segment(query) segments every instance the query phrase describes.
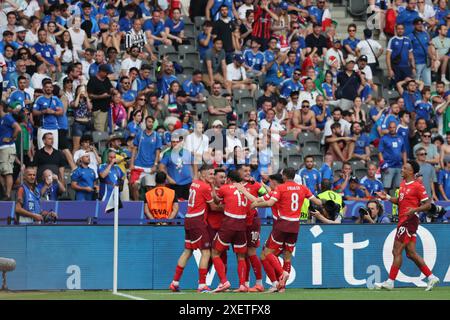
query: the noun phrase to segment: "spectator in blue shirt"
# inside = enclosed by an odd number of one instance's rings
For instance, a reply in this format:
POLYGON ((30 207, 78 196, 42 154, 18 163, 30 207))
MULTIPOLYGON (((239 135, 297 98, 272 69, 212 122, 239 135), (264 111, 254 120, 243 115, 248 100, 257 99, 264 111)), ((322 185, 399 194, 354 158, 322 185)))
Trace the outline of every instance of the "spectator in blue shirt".
POLYGON ((96 18, 96 14, 93 9, 94 7, 88 2, 86 2, 82 4, 82 13, 81 17, 82 19, 82 23, 84 23, 88 21, 92 24, 90 31, 91 36, 88 38, 95 38, 100 31, 100 27, 99 26, 96 18))
POLYGON ((145 119, 145 123, 146 129, 135 136, 133 143, 134 146, 130 163, 131 176, 130 180, 132 200, 137 201, 139 198, 139 186, 142 180, 147 174, 150 178, 146 178, 147 186, 155 186, 154 177, 157 169, 157 165, 159 161, 161 148, 162 148, 162 140, 159 134, 153 130, 155 120, 153 116, 147 116, 145 119))
POLYGON ((38 97, 35 101, 33 108, 33 116, 41 116, 42 122, 42 126, 38 127, 37 138, 38 145, 38 149, 40 149, 44 146, 42 138, 46 132, 51 132, 53 135, 53 148, 58 150, 58 117, 64 114, 62 101, 58 97, 53 95, 53 85, 51 80, 45 79, 43 82, 43 95, 38 97))
POLYGON ((404 110, 401 110, 399 114, 400 123, 397 127, 397 132, 398 136, 402 138, 405 145, 405 148, 407 155, 408 158, 413 158, 412 148, 410 146, 410 131, 409 127, 410 121, 410 113, 404 110))
POLYGON ((33 47, 36 52, 36 57, 39 62, 46 64, 49 69, 51 74, 55 74, 57 71, 62 73, 62 69, 60 60, 56 53, 56 52, 52 45, 47 42, 47 31, 44 29, 40 29, 38 32, 38 41, 33 47))
POLYGON ((325 0, 318 0, 317 2, 317 6, 309 6, 307 9, 310 18, 312 22, 322 26, 322 19, 324 12, 325 0))
POLYGON ((250 49, 244 50, 243 55, 245 61, 243 65, 246 70, 249 77, 254 76, 259 76, 263 67, 264 61, 264 54, 259 50, 261 46, 257 39, 252 39, 250 45, 250 49))
POLYGON ((438 176, 438 184, 440 193, 439 195, 439 199, 445 201, 450 201, 450 161, 445 161, 444 163, 445 167, 440 170, 438 176))
POLYGON ((23 76, 19 76, 18 79, 18 86, 17 90, 13 91, 7 100, 8 105, 11 106, 15 104, 20 104, 21 108, 15 108, 19 110, 22 108, 25 108, 31 109, 32 101, 31 97, 28 92, 24 91, 26 90, 28 81, 27 78, 23 76))
POLYGON ((344 189, 344 200, 359 200, 366 197, 365 187, 361 185, 358 178, 354 176, 352 176, 351 178, 350 176, 348 187, 344 189))
POLYGON ((435 8, 436 15, 435 16, 438 22, 437 25, 445 25, 446 23, 446 17, 450 14, 450 10, 448 8, 448 1, 444 0, 438 0, 437 5, 435 8))
POLYGON ((49 201, 57 201, 60 194, 64 193, 66 191, 66 187, 64 185, 59 179, 57 175, 53 173, 49 168, 43 171, 42 183, 41 181, 37 186, 38 191, 39 190, 41 197, 49 201))
POLYGON ((96 200, 94 197, 97 188, 96 183, 96 174, 94 170, 89 167, 90 159, 90 153, 86 152, 81 155, 79 162, 80 162, 79 166, 73 171, 71 178, 71 185, 72 189, 76 191, 75 200, 84 201, 89 201, 96 200))
POLYGON ((302 180, 302 184, 308 187, 311 192, 316 195, 320 192, 322 179, 320 172, 314 166, 314 158, 308 155, 304 157, 304 165, 305 167, 299 170, 298 174, 302 180))
POLYGON ((131 30, 132 28, 134 19, 133 18, 135 13, 133 7, 132 7, 128 5, 125 8, 125 16, 120 19, 119 21, 120 31, 125 32, 127 32, 131 30))
POLYGON ((155 10, 152 14, 152 19, 146 20, 144 24, 143 28, 149 41, 151 45, 157 46, 162 44, 167 45, 172 45, 172 40, 168 39, 165 33, 165 27, 163 21, 161 21, 161 11, 155 10))
POLYGON ((280 85, 283 80, 282 73, 281 63, 285 60, 285 54, 280 53, 280 51, 277 47, 277 38, 271 37, 268 43, 269 48, 264 53, 264 61, 263 70, 266 74, 265 83, 271 82, 278 86, 280 85))
POLYGON ((204 61, 206 52, 213 47, 213 43, 212 34, 213 26, 211 21, 205 21, 203 24, 203 30, 197 37, 200 60, 204 61))
MULTIPOLYGON (((402 24, 396 24, 396 35, 389 40, 387 48, 386 57, 386 63, 388 71, 388 77, 394 80, 395 84, 407 78, 411 78, 414 74, 415 77, 415 65, 413 51, 411 41, 408 37, 405 37, 405 26, 402 24)), ((409 0, 414 1, 416 0, 409 0)))
POLYGON ((397 83, 397 89, 399 93, 404 100, 405 110, 411 113, 416 111, 415 110, 416 101, 417 102, 422 100, 421 90, 423 90, 424 86, 423 82, 412 79, 406 78, 405 80, 397 83))
POLYGON ((360 181, 361 185, 365 187, 368 192, 370 196, 377 197, 376 192, 379 192, 384 191, 384 186, 382 182, 378 179, 375 176, 378 169, 377 165, 374 163, 369 163, 367 171, 367 175, 363 177, 360 181))
POLYGON ((434 111, 433 106, 431 102, 431 92, 430 87, 423 87, 425 88, 421 91, 422 99, 417 101, 416 102, 415 104, 416 120, 420 119, 424 119, 427 123, 428 127, 432 127, 430 121, 434 111))
POLYGON ((291 50, 291 51, 288 52, 288 59, 287 63, 284 63, 282 64, 283 74, 285 78, 291 78, 293 75, 294 71, 300 69, 300 65, 296 63, 296 59, 297 57, 295 52, 291 50))
POLYGON ((127 109, 131 107, 135 104, 138 93, 137 91, 131 89, 131 81, 129 77, 127 76, 123 76, 120 80, 120 88, 119 92, 120 92, 122 96, 123 106, 127 109))
POLYGON ((333 166, 333 155, 329 153, 326 153, 324 157, 324 164, 323 162, 321 169, 320 167, 320 172, 322 180, 322 181, 327 180, 329 180, 332 184, 334 180, 333 175, 332 164, 333 166))
POLYGON ((4 50, 6 45, 10 45, 16 50, 18 49, 19 45, 17 42, 13 41, 14 33, 8 30, 7 30, 3 32, 3 39, 4 40, 0 41, 0 53, 3 54, 4 54, 4 50))
POLYGON ((418 18, 419 18, 419 14, 416 10, 417 0, 407 0, 407 5, 405 9, 397 15, 396 22, 397 25, 401 24, 404 25, 405 29, 405 36, 406 36, 410 35, 413 31, 414 27, 414 20, 418 18))
POLYGON ((152 92, 155 88, 154 82, 152 81, 150 77, 151 73, 151 66, 148 64, 143 64, 139 70, 139 74, 135 81, 133 82, 132 89, 137 91, 138 93, 142 93, 146 94, 152 92))
POLYGON ((121 189, 123 185, 123 180, 125 177, 123 172, 117 164, 116 155, 116 151, 109 151, 108 154, 108 163, 104 163, 100 165, 98 171, 100 183, 99 199, 102 201, 107 201, 110 197, 113 191, 115 186, 117 186, 121 189))
POLYGON ((183 20, 181 20, 181 9, 175 8, 172 12, 172 19, 167 17, 164 25, 165 29, 164 30, 166 35, 168 39, 172 39, 172 43, 177 50, 179 44, 191 44, 185 37, 184 32, 185 25, 183 20))
POLYGON ((190 80, 185 80, 183 84, 182 85, 183 90, 187 93, 188 97, 188 102, 194 105, 197 103, 203 103, 206 101, 206 97, 204 96, 205 88, 202 82, 202 72, 199 70, 194 70, 192 77, 190 80))
POLYGON ((378 145, 380 165, 383 171, 383 184, 387 194, 391 189, 395 189, 399 187, 401 178, 401 168, 403 163, 406 163, 407 157, 404 143, 402 138, 397 135, 397 127, 395 122, 390 122, 388 128, 389 134, 383 136, 380 140, 379 147, 378 145))
POLYGON ((324 96, 320 95, 319 94, 316 98, 316 104, 312 106, 312 111, 314 112, 316 120, 316 127, 321 130, 324 130, 325 124, 331 117, 331 112, 329 106, 325 104, 325 100, 324 96))
POLYGON ((351 137, 355 137, 356 139, 355 143, 351 145, 349 153, 350 154, 349 158, 355 158, 359 160, 370 161, 370 140, 368 135, 364 132, 362 130, 361 124, 357 122, 354 122, 351 127, 351 137))
POLYGON ((159 170, 167 174, 168 187, 174 190, 177 198, 187 200, 189 197, 189 190, 193 177, 193 166, 192 168, 193 161, 191 153, 187 150, 183 148, 183 138, 176 134, 171 135, 171 148, 164 152, 159 166, 159 170))
POLYGON ((289 97, 291 92, 296 91, 303 91, 304 89, 302 84, 300 80, 301 78, 301 69, 299 68, 293 72, 292 78, 289 78, 283 81, 280 85, 281 87, 280 92, 280 96, 284 98, 288 98, 289 97))
POLYGON ((356 49, 357 45, 360 41, 360 39, 356 38, 356 33, 357 29, 356 24, 353 23, 348 25, 348 31, 349 37, 343 40, 343 44, 344 52, 348 55, 354 56, 356 59, 356 49))
POLYGON ((412 45, 414 58, 416 66, 416 80, 422 80, 426 86, 431 86, 431 62, 431 57, 429 57, 429 44, 431 43, 431 39, 428 33, 424 29, 423 22, 422 18, 416 18, 414 21, 414 30, 409 36, 412 45), (428 66, 427 61, 429 61, 430 63, 428 66))

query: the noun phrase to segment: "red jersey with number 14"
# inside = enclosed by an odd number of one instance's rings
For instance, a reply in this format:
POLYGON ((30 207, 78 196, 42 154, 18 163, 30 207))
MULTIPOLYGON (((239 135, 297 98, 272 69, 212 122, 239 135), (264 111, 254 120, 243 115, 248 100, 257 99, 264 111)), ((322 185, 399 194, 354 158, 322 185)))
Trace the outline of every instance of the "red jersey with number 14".
POLYGON ((274 191, 271 198, 275 199, 278 206, 278 217, 277 228, 285 232, 289 232, 293 233, 298 232, 301 214, 301 209, 305 198, 311 199, 314 196, 306 186, 298 184, 292 181, 289 181, 278 186, 274 191))
POLYGON ((205 213, 208 207, 208 203, 210 203, 213 201, 212 196, 212 191, 211 186, 207 183, 201 180, 194 180, 191 185, 189 191, 189 195, 187 213, 185 216, 185 228, 188 229, 195 228, 199 225, 205 224, 205 213))
POLYGON ((240 192, 234 185, 228 184, 222 186, 216 193, 218 198, 223 202, 224 206, 224 217, 222 222, 222 226, 231 230, 242 231, 246 231, 246 222, 247 214, 249 211, 249 207, 250 203, 247 199, 245 195, 240 192))
POLYGON ((423 184, 420 181, 415 180, 408 182, 402 181, 400 185, 398 202, 399 214, 399 219, 398 226, 402 225, 406 221, 410 219, 419 220, 418 213, 410 216, 407 215, 407 211, 411 208, 418 208, 422 202, 428 200, 429 197, 423 184))

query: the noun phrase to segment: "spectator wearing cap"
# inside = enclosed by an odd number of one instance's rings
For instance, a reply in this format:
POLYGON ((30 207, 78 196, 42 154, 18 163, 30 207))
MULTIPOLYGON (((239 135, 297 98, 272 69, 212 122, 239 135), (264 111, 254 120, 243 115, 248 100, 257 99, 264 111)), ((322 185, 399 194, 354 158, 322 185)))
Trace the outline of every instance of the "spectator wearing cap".
POLYGON ((81 148, 79 150, 75 151, 73 158, 75 163, 78 165, 78 161, 80 160, 81 156, 88 152, 90 159, 89 163, 89 167, 93 169, 96 175, 97 178, 98 176, 98 166, 101 162, 102 164, 101 158, 94 144, 93 145, 92 137, 89 135, 83 135, 80 140, 80 144, 81 148))
POLYGON ((396 19, 396 23, 397 25, 402 24, 405 28, 405 33, 404 31, 405 36, 408 36, 413 32, 414 28, 414 20, 418 18, 420 18, 419 15, 418 11, 416 10, 417 0, 406 0, 407 4, 405 10, 402 10, 398 15, 396 19))
POLYGON ((3 39, 4 40, 0 41, 0 53, 3 54, 4 54, 4 50, 6 45, 11 45, 15 51, 16 50, 17 50, 19 46, 19 45, 17 42, 13 41, 14 37, 14 33, 8 30, 7 30, 3 32, 3 39))
POLYGON ((432 201, 438 201, 438 199, 434 184, 437 183, 436 171, 433 165, 432 165, 426 161, 427 153, 426 148, 420 147, 415 150, 416 159, 418 164, 420 165, 419 178, 423 184, 428 195, 432 197, 432 201))
POLYGON ((96 200, 94 197, 96 189, 98 188, 96 185, 97 175, 95 171, 90 167, 90 157, 91 157, 89 152, 84 151, 80 154, 79 165, 73 172, 71 176, 71 188, 76 191, 75 196, 75 200, 82 201, 89 201, 96 200))
POLYGON ((194 71, 190 80, 188 79, 183 82, 182 86, 183 90, 187 93, 188 97, 188 102, 194 105, 197 103, 203 103, 207 100, 204 94, 205 90, 205 87, 202 82, 202 74, 200 70, 194 70, 194 71))
POLYGON ((109 67, 105 64, 99 65, 98 72, 94 76, 90 78, 87 85, 87 89, 88 95, 92 102, 93 108, 93 116, 94 126, 95 130, 103 132, 107 130, 107 126, 108 112, 111 100, 111 95, 113 91, 113 87, 107 75, 111 72, 109 67))
POLYGON ((151 116, 147 116, 145 120, 145 130, 136 135, 133 141, 133 147, 132 156, 130 162, 130 168, 131 172, 130 177, 131 195, 133 200, 136 201, 139 199, 139 187, 143 178, 148 175, 148 178, 144 181, 147 186, 155 186, 155 182, 154 180, 160 158, 160 154, 162 146, 162 140, 159 134, 154 129, 154 125, 155 119, 151 116))
POLYGON ((119 188, 121 199, 123 190, 125 176, 123 172, 116 163, 117 163, 116 153, 113 150, 108 153, 108 158, 107 163, 100 164, 98 171, 100 184, 99 197, 100 201, 107 201, 110 197, 114 189, 117 185, 119 188))
POLYGON ((406 163, 407 159, 405 145, 402 138, 398 136, 396 122, 393 121, 388 124, 389 133, 383 136, 380 140, 378 148, 380 153, 378 154, 381 167, 384 171, 382 175, 383 179, 383 184, 387 193, 392 189, 398 188, 400 184, 401 176, 400 176, 402 164, 406 163))
POLYGON ((373 81, 373 73, 372 69, 368 64, 368 58, 366 55, 362 55, 357 59, 357 63, 355 65, 354 69, 355 71, 360 70, 364 75, 367 83, 366 86, 369 85, 371 89, 372 90, 376 92, 378 91, 378 87, 373 81))
MULTIPOLYGON (((18 26, 16 30, 16 41, 18 45, 18 48, 22 48, 22 47, 26 48, 30 48, 32 46, 28 43, 25 40, 27 32, 29 31, 22 26, 18 26)), ((18 54, 19 56, 20 58, 20 54, 18 54)))
POLYGON ((212 86, 212 90, 211 95, 207 98, 208 118, 208 126, 211 127, 215 120, 220 120, 222 124, 228 125, 228 119, 227 115, 233 111, 230 102, 226 98, 221 95, 222 85, 218 82, 214 82, 212 86))
POLYGON ((431 40, 430 36, 424 29, 423 22, 423 18, 416 18, 413 23, 414 23, 414 30, 409 34, 409 38, 411 42, 413 51, 414 58, 416 66, 416 80, 422 80, 426 86, 431 86, 431 66, 435 63, 431 58, 435 56, 434 51, 434 46, 430 46, 431 40))
POLYGON ((355 61, 351 59, 347 59, 345 70, 338 73, 337 77, 337 81, 339 85, 337 90, 341 90, 341 95, 336 97, 336 98, 340 99, 340 105, 341 109, 345 111, 351 109, 354 100, 361 92, 366 84, 366 80, 360 70, 354 72, 355 61))
POLYGON ((307 36, 306 37, 305 39, 307 51, 306 49, 307 54, 308 53, 314 52, 318 54, 320 56, 325 56, 326 54, 328 45, 327 44, 327 38, 323 35, 321 33, 322 29, 321 25, 317 24, 318 23, 313 23, 313 32, 307 36))
POLYGON ((344 200, 350 201, 355 200, 359 200, 362 198, 368 197, 369 196, 366 189, 363 185, 361 185, 359 180, 356 176, 352 176, 349 180, 349 183, 346 189, 344 189, 344 200))
POLYGON ((171 137, 171 147, 163 152, 159 167, 159 171, 166 173, 169 188, 175 191, 176 197, 179 200, 183 199, 186 200, 189 198, 189 189, 194 175, 193 160, 192 154, 183 147, 183 140, 181 136, 177 134, 173 134, 171 137))
MULTIPOLYGON (((410 78, 415 76, 416 70, 411 40, 405 36, 405 26, 402 24, 396 24, 396 35, 389 40, 387 48, 386 59, 386 63, 388 71, 388 77, 392 79, 396 83, 402 81, 406 78, 410 78)), ((414 1, 416 0, 409 0, 414 1)))
POLYGON ((264 54, 260 50, 261 45, 257 39, 252 38, 250 44, 250 48, 243 51, 243 55, 244 59, 244 63, 243 65, 247 72, 250 77, 255 77, 260 75, 263 67, 264 59, 264 54))
POLYGON ((380 43, 372 39, 372 30, 368 29, 364 29, 364 40, 359 41, 356 47, 355 52, 358 57, 363 56, 367 56, 367 62, 371 69, 372 73, 376 72, 377 68, 377 62, 379 57, 383 54, 384 50, 380 43))
POLYGON ((326 54, 324 59, 325 63, 324 67, 325 71, 333 68, 336 70, 340 70, 343 66, 345 63, 344 56, 342 50, 342 44, 340 40, 338 39, 334 39, 333 43, 333 47, 327 50, 326 54))
POLYGON ((20 108, 15 108, 14 110, 20 111, 21 108, 26 108, 31 109, 31 106, 33 102, 29 93, 25 91, 27 87, 28 81, 26 77, 24 76, 19 76, 18 79, 18 85, 17 89, 12 92, 9 96, 7 100, 7 104, 11 106, 14 104, 16 105, 20 105, 20 108))
POLYGON ((231 89, 249 90, 252 97, 253 96, 257 88, 256 84, 253 83, 252 79, 248 78, 243 64, 245 60, 241 54, 234 54, 233 62, 227 65, 227 81, 231 83, 231 89))

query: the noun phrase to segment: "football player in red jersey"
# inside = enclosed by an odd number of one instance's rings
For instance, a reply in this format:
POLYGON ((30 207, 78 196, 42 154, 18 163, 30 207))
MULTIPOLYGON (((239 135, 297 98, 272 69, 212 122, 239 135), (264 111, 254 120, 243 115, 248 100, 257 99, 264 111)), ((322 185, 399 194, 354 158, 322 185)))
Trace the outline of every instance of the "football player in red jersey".
POLYGON ((261 258, 266 274, 273 278, 273 274, 278 275, 278 282, 277 290, 284 290, 286 282, 289 276, 289 272, 283 269, 280 262, 274 253, 280 253, 280 246, 282 246, 284 253, 284 261, 290 265, 294 248, 297 241, 300 223, 301 210, 305 197, 313 203, 321 207, 322 203, 320 199, 316 198, 306 186, 297 184, 293 181, 295 177, 296 171, 294 168, 285 168, 282 173, 284 183, 278 186, 273 192, 270 199, 265 201, 261 201, 257 200, 252 203, 251 207, 271 207, 276 204, 278 207, 278 218, 266 243, 262 253, 261 258))
POLYGON ((377 195, 383 200, 388 200, 398 205, 399 215, 399 220, 392 253, 394 257, 393 263, 390 270, 389 279, 382 283, 375 283, 375 288, 392 290, 394 287, 394 282, 401 267, 402 263, 402 253, 406 248, 406 256, 411 259, 428 279, 426 291, 430 290, 440 281, 437 277, 433 275, 423 259, 416 251, 416 233, 419 223, 419 213, 428 211, 431 207, 431 202, 422 183, 416 179, 416 175, 420 170, 420 166, 416 161, 410 160, 402 166, 401 174, 404 179, 400 184, 399 197, 395 198, 390 196, 384 192, 378 192, 377 195))
POLYGON ((199 280, 198 291, 201 292, 211 291, 206 285, 206 278, 208 265, 210 258, 211 241, 208 230, 205 214, 209 204, 213 210, 218 208, 214 203, 212 196, 211 186, 214 178, 214 169, 208 165, 203 165, 199 170, 199 178, 193 181, 189 190, 188 208, 184 223, 185 231, 185 248, 178 261, 174 277, 169 287, 172 291, 176 292, 180 290, 179 285, 179 281, 182 275, 184 269, 194 250, 201 249, 201 257, 199 265, 199 280))
MULTIPOLYGON (((207 221, 209 233, 211 241, 215 238, 215 236, 220 228, 222 221, 224 216, 223 205, 216 205, 217 208, 214 210, 211 209, 211 206, 207 211, 207 221)), ((226 171, 221 168, 216 168, 214 171, 214 179, 213 186, 216 192, 226 183, 226 171)), ((227 263, 227 252, 223 251, 221 257, 226 269, 227 263)), ((213 263, 210 259, 209 266, 208 270, 213 263)))
MULTIPOLYGON (((249 282, 250 268, 253 268, 254 274, 255 272, 256 283, 254 287, 248 289, 249 292, 263 292, 264 288, 262 280, 262 265, 256 253, 256 249, 260 246, 260 238, 261 222, 256 209, 248 207, 249 211, 246 219, 247 229, 247 255, 246 262, 247 270, 245 287, 249 287, 249 282)), ((244 164, 238 168, 238 171, 242 180, 242 184, 250 194, 256 197, 266 195, 267 191, 264 186, 252 178, 251 173, 250 165, 244 164)))
POLYGON ((230 288, 231 285, 227 278, 224 264, 220 257, 223 251, 227 251, 231 243, 234 251, 237 255, 238 261, 238 267, 239 287, 245 292, 246 268, 246 264, 245 259, 247 251, 246 226, 246 221, 249 203, 244 195, 235 187, 234 183, 240 183, 241 179, 237 171, 233 170, 228 173, 228 184, 223 185, 217 192, 213 191, 213 197, 216 204, 224 203, 224 216, 219 230, 214 238, 212 252, 212 260, 216 271, 220 280, 220 285, 212 292, 222 292, 230 288))

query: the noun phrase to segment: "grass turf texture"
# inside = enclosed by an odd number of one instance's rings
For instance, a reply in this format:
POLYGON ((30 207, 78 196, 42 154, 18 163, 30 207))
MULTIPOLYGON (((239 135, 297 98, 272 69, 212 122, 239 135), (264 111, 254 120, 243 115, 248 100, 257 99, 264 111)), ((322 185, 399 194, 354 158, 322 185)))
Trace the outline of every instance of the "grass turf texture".
MULTIPOLYGON (((371 290, 363 288, 347 289, 287 289, 285 293, 280 294, 256 293, 235 293, 203 294, 196 293, 195 291, 187 290, 180 293, 172 293, 167 290, 153 290, 119 291, 122 293, 150 300, 429 300, 450 300, 450 287, 436 287, 430 292, 426 292, 421 288, 397 288, 392 291, 376 290, 371 290)), ((0 292, 0 300, 127 300, 127 298, 113 295, 110 291, 44 291, 22 292, 0 292)))

